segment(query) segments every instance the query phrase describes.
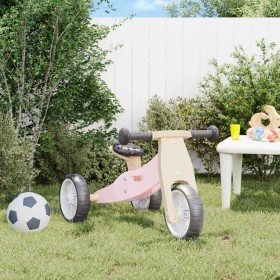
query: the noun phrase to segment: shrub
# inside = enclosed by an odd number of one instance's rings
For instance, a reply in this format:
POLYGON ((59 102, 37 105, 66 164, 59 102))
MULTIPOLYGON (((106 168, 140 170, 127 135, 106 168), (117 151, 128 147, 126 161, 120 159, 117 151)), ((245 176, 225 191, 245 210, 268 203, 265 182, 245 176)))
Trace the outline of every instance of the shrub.
MULTIPOLYGON (((263 111, 264 105, 268 104, 274 106, 278 112, 280 109, 280 51, 275 49, 275 44, 266 45, 263 40, 257 44, 259 53, 249 58, 242 47, 237 47, 233 53, 234 63, 219 65, 215 59, 210 62, 215 71, 206 75, 200 86, 201 96, 188 100, 184 100, 179 105, 182 110, 187 112, 191 110, 196 119, 196 126, 207 126, 214 123, 219 129, 220 133, 220 141, 229 136, 229 127, 230 123, 241 123, 241 133, 245 134, 249 126, 248 122, 253 114, 259 112, 263 111)), ((248 155, 244 157, 244 167, 248 170, 258 175, 261 180, 272 174, 279 175, 280 165, 280 159, 276 156, 250 156, 248 155)), ((216 145, 206 141, 203 145, 209 146, 205 151, 205 156, 210 153, 209 162, 209 166, 214 164, 215 157, 212 158, 216 149, 216 145), (211 164, 211 157, 213 161, 211 164)), ((199 146, 193 148, 201 155, 199 149, 203 147, 199 146)), ((186 119, 189 123, 191 119, 186 119)))
POLYGON ((18 138, 18 134, 14 126, 12 118, 10 115, 6 115, 0 114, 0 131, 1 129, 0 138, 0 201, 7 201, 11 200, 14 196, 23 191, 27 190, 31 185, 32 181, 34 177, 34 171, 30 170, 29 163, 29 157, 31 146, 29 141, 18 138))
MULTIPOLYGON (((149 102, 146 115, 139 124, 139 129, 143 131, 164 130, 183 130, 206 129, 206 120, 200 119, 197 118, 197 102, 200 98, 189 100, 179 97, 175 99, 171 99, 165 103, 159 96, 153 96, 149 102)), ((205 139, 200 140, 186 140, 185 142, 188 149, 196 152, 199 158, 201 158, 206 170, 208 170, 210 173, 214 173, 215 169, 215 165, 213 164, 217 158, 217 154, 215 150, 208 149, 216 144, 210 143, 205 139)), ((143 160, 145 162, 149 161, 157 152, 157 142, 137 142, 138 145, 145 149, 145 153, 143 160)))
MULTIPOLYGON (((263 111, 263 108, 266 104, 274 106, 279 113, 280 111, 280 51, 276 49, 276 44, 265 45, 264 39, 257 44, 258 48, 258 53, 250 57, 245 53, 244 49, 240 46, 236 48, 232 55, 234 62, 221 65, 215 60, 209 61, 214 70, 205 76, 203 80, 200 84, 200 95, 193 98, 187 99, 179 97, 175 99, 164 102, 158 97, 151 98, 146 115, 138 126, 141 130, 184 129, 204 129, 211 125, 216 125, 219 129, 221 141, 229 136, 229 128, 231 123, 240 123, 241 127, 241 133, 245 134, 249 126, 248 122, 253 114, 263 111)), ((280 156, 256 155, 245 155, 243 163, 245 169, 257 175, 263 180, 280 173, 280 156)), ((205 168, 210 173, 215 173, 218 156, 216 149, 218 142, 210 142, 205 139, 198 140, 186 141, 188 148, 196 152, 199 157, 201 158, 205 168)), ((156 154, 156 148, 148 143, 139 145, 145 145, 148 151, 148 157, 150 160, 152 154, 156 154)))
MULTIPOLYGON (((180 116, 180 112, 174 104, 170 102, 164 102, 159 96, 155 95, 149 100, 147 111, 146 109, 146 114, 138 125, 140 131, 148 131, 169 130, 184 129, 186 125, 183 118, 180 116)), ((139 141, 135 141, 135 145, 136 144, 142 147, 145 151, 143 158, 143 162, 145 163, 152 159, 156 155, 157 151, 157 142, 153 141, 149 142, 139 141)))
POLYGON ((122 172, 126 170, 125 164, 119 159, 114 157, 109 148, 109 144, 113 135, 109 134, 105 135, 102 131, 92 131, 84 133, 69 129, 66 124, 61 123, 57 124, 52 124, 44 134, 42 135, 39 148, 37 149, 36 160, 36 165, 40 172, 37 178, 37 182, 42 184, 57 183, 61 183, 66 175, 70 173, 76 173, 80 174, 89 182, 93 181, 96 183, 101 185, 111 183, 122 172))
POLYGON ((36 165, 39 170, 39 174, 36 179, 38 183, 47 184, 61 182, 68 173, 77 173, 82 174, 84 166, 90 163, 87 156, 91 148, 89 142, 82 141, 81 137, 74 131, 69 130, 66 124, 60 123, 58 124, 53 124, 48 127, 48 130, 41 135, 40 145, 37 150, 36 155, 36 165))
POLYGON ((89 154, 89 158, 90 164, 84 168, 84 172, 85 176, 89 182, 91 182, 98 186, 103 187, 111 183, 122 173, 127 170, 126 166, 125 161, 114 156, 111 152, 109 148, 110 143, 107 143, 107 145, 93 145, 91 150, 89 154))

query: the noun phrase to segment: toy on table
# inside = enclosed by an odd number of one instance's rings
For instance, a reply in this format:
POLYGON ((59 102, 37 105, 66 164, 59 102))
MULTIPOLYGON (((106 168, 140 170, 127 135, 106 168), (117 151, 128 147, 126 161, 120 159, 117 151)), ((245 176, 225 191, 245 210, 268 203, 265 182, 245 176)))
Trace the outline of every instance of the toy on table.
POLYGON ((108 203, 124 201, 134 201, 133 206, 137 208, 148 208, 148 205, 152 203, 156 208, 160 208, 158 197, 153 201, 153 196, 157 194, 160 189, 164 208, 164 217, 166 225, 171 234, 177 238, 182 239, 193 239, 198 237, 202 229, 204 220, 204 214, 202 202, 197 192, 195 177, 191 160, 183 139, 197 139, 206 138, 210 141, 216 141, 219 136, 218 130, 215 126, 211 126, 206 130, 192 130, 141 132, 130 132, 124 128, 119 131, 119 143, 113 146, 114 155, 118 156, 126 161, 129 170, 120 175, 112 184, 101 189, 90 195, 88 186, 85 180, 81 175, 75 174, 71 174, 67 175, 62 184, 60 190, 60 205, 62 213, 65 219, 70 222, 82 221, 86 219, 90 208, 90 201, 94 201, 97 203, 108 203), (141 167, 141 158, 143 151, 138 147, 134 145, 128 144, 130 140, 142 140, 149 141, 154 140, 158 141, 158 154, 149 162, 141 167), (146 198, 150 198, 149 202, 146 198))
POLYGON ((280 131, 278 127, 280 126, 280 117, 273 106, 268 105, 264 105, 264 111, 268 114, 266 114, 262 112, 254 114, 249 122, 251 128, 248 129, 246 133, 248 137, 254 140, 259 141, 263 141, 274 142, 279 140, 280 138, 280 131), (262 124, 262 120, 267 120, 270 122, 266 125, 262 124))

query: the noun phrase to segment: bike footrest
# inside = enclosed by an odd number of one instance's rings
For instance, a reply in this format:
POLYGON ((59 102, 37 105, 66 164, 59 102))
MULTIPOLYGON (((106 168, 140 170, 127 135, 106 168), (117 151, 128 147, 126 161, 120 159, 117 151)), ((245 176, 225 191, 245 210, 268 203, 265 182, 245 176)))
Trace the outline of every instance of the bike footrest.
POLYGON ((114 143, 112 147, 114 152, 115 152, 123 156, 143 156, 144 154, 144 150, 138 146, 133 144, 122 145, 119 143, 114 143))

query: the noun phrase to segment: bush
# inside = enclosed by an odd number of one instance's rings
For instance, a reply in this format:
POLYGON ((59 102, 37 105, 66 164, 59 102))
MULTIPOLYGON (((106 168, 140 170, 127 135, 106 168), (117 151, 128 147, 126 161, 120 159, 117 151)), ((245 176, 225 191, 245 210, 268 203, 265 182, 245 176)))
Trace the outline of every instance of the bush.
POLYGON ((109 148, 109 143, 106 145, 93 145, 91 150, 89 154, 89 159, 90 163, 84 170, 84 174, 88 181, 93 183, 98 186, 103 187, 111 183, 122 173, 127 170, 126 166, 125 161, 114 156, 111 152, 109 148))
POLYGON ((70 173, 75 173, 80 174, 89 182, 93 181, 96 183, 101 185, 111 183, 122 172, 126 170, 125 164, 119 159, 114 157, 109 148, 110 139, 112 138, 112 134, 105 135, 102 131, 92 131, 85 133, 78 132, 77 130, 70 130, 66 124, 61 123, 59 124, 52 124, 42 136, 40 141, 40 145, 37 150, 36 159, 36 165, 39 170, 39 174, 36 179, 38 183, 44 184, 57 183, 61 183, 66 175, 70 173))
MULTIPOLYGON (((213 124, 219 128, 220 134, 220 141, 229 136, 229 129, 230 123, 241 123, 241 133, 244 134, 249 127, 248 123, 252 115, 263 110, 264 105, 268 104, 274 106, 279 113, 280 109, 280 51, 275 49, 275 44, 266 45, 263 40, 257 44, 259 51, 258 55, 248 57, 242 47, 237 47, 232 55, 236 63, 219 65, 216 60, 212 60, 210 64, 214 67, 214 73, 207 74, 200 86, 201 96, 188 100, 183 100, 179 105, 182 110, 187 112, 191 111, 196 120, 197 127, 207 126, 213 124)), ((244 158, 244 167, 248 170, 258 175, 260 179, 264 179, 268 176, 274 174, 279 174, 280 168, 280 158, 277 156, 252 156, 246 155, 244 158)), ((201 157, 204 152, 204 157, 209 154, 209 165, 208 170, 213 165, 216 158, 213 156, 216 150, 216 145, 209 142, 202 142, 205 147, 205 151, 200 152, 201 146, 193 147, 201 157)), ((187 119, 188 123, 194 123, 189 119, 187 119)))
MULTIPOLYGON (((212 72, 206 75, 200 85, 200 95, 190 99, 180 98, 174 99, 167 102, 162 101, 159 97, 152 98, 149 104, 146 115, 138 126, 141 130, 184 129, 204 129, 211 125, 216 125, 219 129, 221 142, 230 135, 229 128, 231 123, 240 123, 241 127, 241 133, 245 134, 249 126, 248 122, 250 121, 252 115, 263 110, 264 105, 268 104, 274 106, 279 113, 280 111, 280 51, 275 48, 275 44, 266 45, 263 40, 257 44, 259 50, 258 54, 251 57, 247 55, 241 46, 236 48, 232 55, 235 63, 219 65, 216 60, 209 61, 213 68, 212 72)), ((262 180, 266 179, 273 175, 278 175, 280 172, 280 156, 256 155, 244 155, 244 168, 250 172, 257 175, 262 180)), ((188 149, 195 151, 202 161, 206 170, 210 173, 216 173, 216 164, 219 159, 216 150, 217 142, 210 142, 206 139, 186 141, 188 149)), ((156 153, 156 148, 148 143, 144 144, 148 151, 148 157, 156 153)))
POLYGON ((31 146, 29 141, 20 139, 18 138, 18 134, 14 126, 13 121, 10 115, 6 115, 0 114, 0 131, 1 129, 0 138, 0 201, 8 201, 12 199, 15 195, 28 189, 31 185, 32 181, 34 177, 34 171, 30 170, 29 163, 29 157, 31 146))
MULTIPOLYGON (((159 96, 155 95, 149 100, 147 111, 146 109, 146 114, 138 125, 140 131, 149 131, 170 130, 183 129, 185 126, 184 120, 179 116, 179 112, 176 111, 176 107, 173 103, 164 102, 159 96)), ((146 163, 152 159, 157 153, 157 142, 153 141, 146 142, 142 141, 135 141, 135 144, 143 148, 145 152, 143 159, 143 163, 146 163)))
MULTIPOLYGON (((206 121, 202 119, 198 120, 196 114, 197 109, 195 99, 189 101, 183 98, 178 97, 178 98, 169 100, 168 102, 164 102, 160 97, 154 95, 149 102, 147 112, 146 110, 146 115, 139 124, 139 129, 143 131, 170 130, 183 130, 206 129, 207 127, 205 123, 206 121)), ((213 163, 217 158, 217 154, 215 150, 208 149, 216 144, 210 143, 205 139, 200 140, 186 140, 185 142, 188 149, 196 152, 199 158, 201 158, 206 170, 207 170, 211 173, 215 173, 215 166, 213 163)), ((157 142, 137 142, 137 144, 146 150, 143 159, 144 163, 148 161, 157 153, 157 142)))
POLYGON ((38 183, 47 184, 61 182, 68 173, 76 173, 83 174, 83 168, 89 164, 88 154, 91 148, 89 141, 88 143, 82 140, 80 136, 74 131, 69 130, 65 124, 60 123, 58 124, 53 124, 48 127, 48 131, 44 132, 41 136, 40 143, 36 153, 36 165, 39 170, 39 174, 36 179, 38 183))

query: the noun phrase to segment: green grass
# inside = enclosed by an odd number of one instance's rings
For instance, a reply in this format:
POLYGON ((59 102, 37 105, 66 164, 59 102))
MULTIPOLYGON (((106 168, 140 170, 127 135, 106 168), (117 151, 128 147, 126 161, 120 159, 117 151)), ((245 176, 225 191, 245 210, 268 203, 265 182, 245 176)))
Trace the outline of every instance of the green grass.
POLYGON ((82 223, 67 223, 61 215, 58 202, 58 196, 59 186, 39 188, 33 190, 43 195, 49 202, 51 207, 51 218, 50 223, 46 229, 39 233, 26 234, 14 232, 8 225, 6 219, 6 211, 7 205, 0 205, 0 279, 131 279, 219 279, 223 280, 250 279, 280 279, 280 179, 275 179, 268 182, 259 182, 251 177, 244 177, 242 183, 242 193, 239 197, 232 195, 232 206, 230 210, 221 210, 221 195, 219 178, 208 178, 201 176, 197 178, 199 193, 203 201, 205 214, 204 228, 199 238, 195 241, 175 240, 168 232, 165 226, 162 212, 137 211, 131 207, 130 203, 121 203, 100 205, 93 203, 87 220, 82 223))

